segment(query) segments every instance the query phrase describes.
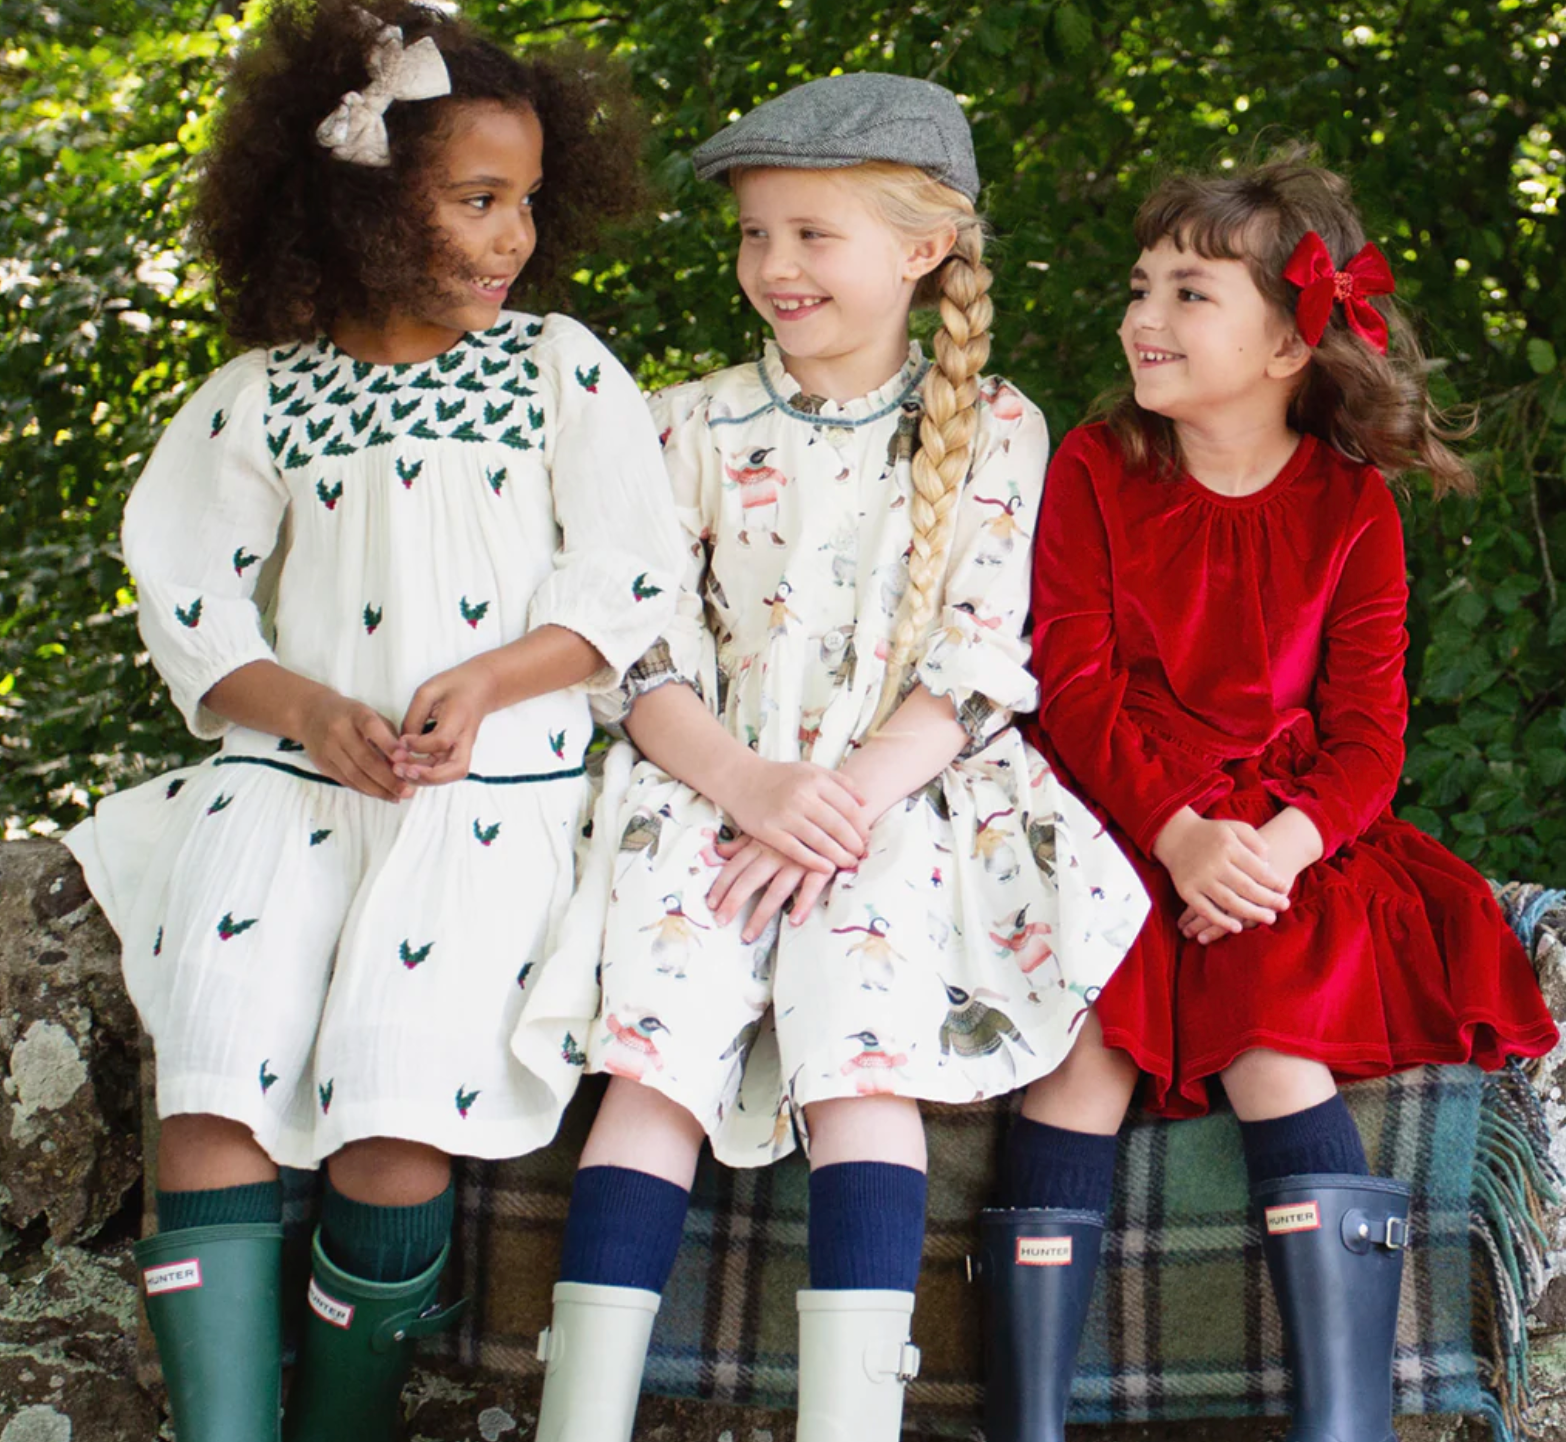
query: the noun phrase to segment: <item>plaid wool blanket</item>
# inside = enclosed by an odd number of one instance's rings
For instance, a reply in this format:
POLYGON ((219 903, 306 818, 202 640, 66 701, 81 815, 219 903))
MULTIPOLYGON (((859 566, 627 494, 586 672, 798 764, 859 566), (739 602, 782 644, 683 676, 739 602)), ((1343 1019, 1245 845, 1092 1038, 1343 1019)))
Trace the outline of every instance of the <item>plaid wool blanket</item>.
MULTIPOLYGON (((1412 1245, 1406 1259, 1395 1366, 1397 1408, 1404 1413, 1484 1414, 1507 1442, 1527 1408, 1525 1313, 1543 1285, 1544 1215, 1557 1196, 1538 1099, 1519 1067, 1487 1076, 1470 1066, 1420 1069, 1344 1088, 1373 1170, 1412 1183, 1412 1245)), ((1281 1413, 1288 1395, 1281 1332, 1256 1228, 1245 1218, 1247 1183, 1233 1114, 1217 1112, 1200 1120, 1169 1123, 1132 1116, 1122 1133, 1113 1209, 1073 1392, 1073 1422, 1149 1421, 1281 1413)), ((703 1157, 679 1259, 655 1331, 644 1385, 652 1393, 788 1409, 794 1397, 795 1291, 807 1284, 807 1166, 798 1155, 768 1169, 730 1172, 703 1157)), ((546 1324, 572 1176, 601 1088, 588 1078, 568 1113, 556 1146, 510 1163, 459 1165, 457 1237, 447 1283, 472 1301, 461 1328, 430 1345, 455 1361, 538 1385, 537 1335, 546 1324)), ((1007 1106, 926 1107, 930 1160, 929 1219, 914 1327, 924 1366, 908 1392, 904 1427, 928 1435, 970 1436, 981 1417, 978 1293, 967 1281, 965 1258, 976 1245, 976 1213, 991 1200, 1007 1106)), ((1512 883, 1497 895, 1532 956, 1566 938, 1566 894, 1512 883)), ((308 1237, 312 1177, 286 1173, 290 1233, 301 1243, 308 1237)))

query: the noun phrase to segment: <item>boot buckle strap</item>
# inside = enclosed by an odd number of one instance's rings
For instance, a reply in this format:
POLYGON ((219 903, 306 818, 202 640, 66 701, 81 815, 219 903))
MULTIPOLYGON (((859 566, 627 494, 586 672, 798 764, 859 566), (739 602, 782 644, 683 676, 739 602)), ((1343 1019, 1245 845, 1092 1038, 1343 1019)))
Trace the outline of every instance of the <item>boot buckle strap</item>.
POLYGON ((1407 1218, 1394 1215, 1386 1219, 1385 1232, 1381 1245, 1390 1250, 1403 1250, 1409 1246, 1410 1230, 1407 1218))
POLYGON ((536 1356, 538 1360, 546 1362, 550 1360, 557 1349, 554 1345, 554 1339, 551 1327, 545 1327, 540 1333, 537 1341, 536 1356))
POLYGON ((453 1324, 466 1307, 468 1299, 462 1298, 444 1309, 435 1303, 419 1311, 410 1311, 386 1318, 377 1328, 371 1339, 371 1345, 377 1352, 386 1352, 396 1345, 441 1331, 453 1324))
POLYGON ((1394 1251, 1404 1250, 1408 1246, 1410 1230, 1407 1218, 1395 1214, 1373 1220, 1364 1211, 1352 1209, 1344 1214, 1341 1226, 1341 1234, 1344 1245, 1352 1252, 1363 1255, 1375 1246, 1394 1251))
POLYGON ((919 1375, 921 1359, 920 1349, 909 1341, 898 1344, 889 1344, 879 1347, 872 1347, 865 1355, 866 1372, 875 1380, 888 1378, 904 1384, 919 1375))

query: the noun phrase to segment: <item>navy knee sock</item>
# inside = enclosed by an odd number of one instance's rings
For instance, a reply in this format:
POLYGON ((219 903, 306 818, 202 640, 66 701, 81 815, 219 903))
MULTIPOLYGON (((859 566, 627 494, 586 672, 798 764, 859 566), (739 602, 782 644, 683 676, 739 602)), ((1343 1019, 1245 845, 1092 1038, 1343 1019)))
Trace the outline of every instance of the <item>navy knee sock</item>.
POLYGON ((851 1162, 821 1166, 811 1172, 808 1237, 810 1286, 819 1290, 889 1290, 913 1292, 918 1279, 924 1234, 927 1179, 923 1170, 889 1163, 851 1162))
POLYGON ((1292 1114, 1269 1120, 1239 1123, 1249 1177, 1252 1186, 1275 1179, 1309 1173, 1368 1174, 1369 1170, 1359 1132, 1340 1095, 1335 1095, 1328 1101, 1292 1114))
POLYGON ((1002 1168, 1001 1205, 1013 1208, 1063 1208, 1108 1213, 1118 1146, 1118 1136, 1070 1131, 1017 1115, 1008 1136, 1002 1168))
POLYGON ((282 1215, 282 1196, 280 1183, 273 1181, 216 1189, 192 1191, 158 1191, 156 1199, 159 1232, 171 1232, 197 1227, 236 1224, 279 1223, 282 1215))
POLYGON ((559 1276, 561 1281, 634 1288, 663 1293, 681 1242, 690 1191, 672 1182, 635 1170, 613 1166, 593 1166, 577 1171, 567 1220, 559 1276))
POLYGON ((348 1274, 365 1281, 398 1282, 417 1278, 434 1263, 451 1234, 454 1218, 454 1187, 449 1183, 444 1192, 427 1202, 408 1206, 385 1206, 353 1200, 339 1192, 328 1178, 324 1187, 321 1216, 322 1247, 330 1260, 348 1274))

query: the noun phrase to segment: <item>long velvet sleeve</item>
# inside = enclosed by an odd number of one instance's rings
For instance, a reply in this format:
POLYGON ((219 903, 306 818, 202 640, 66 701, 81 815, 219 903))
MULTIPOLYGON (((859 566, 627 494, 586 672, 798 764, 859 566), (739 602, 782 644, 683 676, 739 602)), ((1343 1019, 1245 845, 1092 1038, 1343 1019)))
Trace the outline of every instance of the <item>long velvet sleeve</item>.
MULTIPOLYGON (((1113 556, 1091 464, 1094 455, 1078 431, 1066 436, 1049 470, 1035 550, 1033 597, 1033 665, 1040 684, 1039 726, 1088 798, 1103 806, 1142 851, 1150 855, 1154 839, 1174 812, 1223 787, 1222 773, 1194 758, 1186 765, 1167 746, 1153 747, 1124 707, 1130 679, 1117 654, 1113 605, 1113 556)), ((1104 485, 1115 485, 1118 474, 1101 476, 1104 485)))
POLYGON ((1309 772, 1288 782, 1268 782, 1267 790, 1281 802, 1305 812, 1320 831, 1326 857, 1353 841, 1390 804, 1401 774, 1407 713, 1407 696, 1403 665, 1407 645, 1406 618, 1408 596, 1401 521, 1394 500, 1379 476, 1370 474, 1353 519, 1341 576, 1328 606, 1323 638, 1323 652, 1312 702, 1321 750, 1309 772))

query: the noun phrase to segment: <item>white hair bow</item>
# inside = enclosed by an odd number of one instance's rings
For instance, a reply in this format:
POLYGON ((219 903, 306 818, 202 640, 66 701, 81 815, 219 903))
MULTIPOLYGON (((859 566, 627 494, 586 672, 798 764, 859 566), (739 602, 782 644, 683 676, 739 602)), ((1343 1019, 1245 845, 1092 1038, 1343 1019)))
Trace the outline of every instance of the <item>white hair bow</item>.
POLYGON ((394 101, 419 100, 450 94, 450 76, 435 41, 429 35, 404 49, 400 27, 379 26, 366 59, 371 81, 364 92, 349 91, 316 130, 317 141, 341 161, 376 167, 389 166, 391 157, 383 114, 394 101))

